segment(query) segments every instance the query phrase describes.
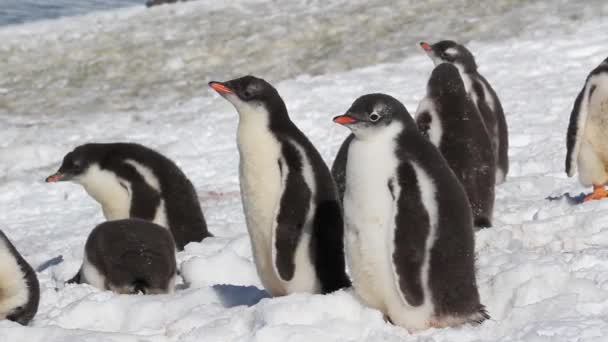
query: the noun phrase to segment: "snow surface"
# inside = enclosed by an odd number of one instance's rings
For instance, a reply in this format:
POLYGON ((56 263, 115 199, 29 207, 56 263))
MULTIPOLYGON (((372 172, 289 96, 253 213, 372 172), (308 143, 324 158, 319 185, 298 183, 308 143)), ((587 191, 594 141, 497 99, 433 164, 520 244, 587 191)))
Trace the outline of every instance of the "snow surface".
MULTIPOLYGON (((507 182, 497 188, 494 227, 476 233, 478 277, 481 297, 493 318, 480 326, 429 330, 414 335, 384 322, 380 313, 360 305, 349 290, 327 295, 297 294, 280 298, 267 298, 256 275, 240 201, 235 138, 237 115, 231 105, 203 85, 213 77, 223 80, 236 76, 247 67, 276 84, 295 122, 311 139, 329 164, 348 131, 330 121, 333 116, 344 112, 358 95, 383 91, 402 100, 412 113, 424 95, 426 80, 434 65, 423 52, 414 49, 418 41, 407 35, 393 46, 399 59, 377 57, 382 63, 361 67, 367 63, 358 59, 350 66, 314 68, 326 62, 313 55, 307 64, 283 70, 285 56, 244 52, 241 56, 232 49, 257 49, 256 45, 234 45, 224 32, 225 54, 203 61, 196 52, 191 57, 177 55, 206 47, 184 48, 181 38, 176 44, 177 54, 168 53, 167 67, 162 67, 165 51, 138 45, 138 38, 156 34, 151 28, 166 13, 168 23, 160 26, 158 34, 176 37, 197 33, 196 24, 209 29, 212 16, 183 22, 177 17, 189 15, 207 2, 144 12, 134 9, 0 29, 0 53, 9 60, 0 65, 0 207, 0 225, 34 268, 62 254, 64 261, 39 273, 42 294, 40 308, 29 328, 7 321, 0 321, 0 341, 54 342, 105 341, 408 341, 442 342, 455 341, 607 341, 608 332, 608 200, 572 206, 564 200, 548 201, 545 197, 585 191, 575 178, 567 178, 564 171, 565 134, 571 106, 589 71, 606 57, 608 23, 600 17, 557 29, 525 32, 509 38, 468 42, 476 54, 481 71, 498 91, 509 121, 511 170, 507 182), (177 257, 183 277, 174 295, 140 296, 117 295, 84 285, 63 285, 80 267, 84 243, 90 230, 103 219, 99 206, 77 184, 44 184, 44 178, 56 170, 63 155, 77 145, 89 141, 128 141, 143 143, 173 158, 196 185, 211 232, 217 236, 189 245, 177 257), (114 50, 128 43, 130 62, 114 50), (154 68, 137 69, 137 64, 156 63, 154 68), (95 64, 99 54, 99 69, 82 67, 95 64), (116 62, 105 62, 112 55, 116 62)), ((250 0, 234 5, 241 21, 266 2, 250 0)), ((252 38, 252 43, 263 43, 281 36, 281 32, 252 38)), ((269 27, 257 23, 263 32, 281 29, 270 21, 269 27)), ((549 15, 546 22, 546 27, 556 27, 549 15)), ((295 14, 305 10, 293 4, 295 14)))

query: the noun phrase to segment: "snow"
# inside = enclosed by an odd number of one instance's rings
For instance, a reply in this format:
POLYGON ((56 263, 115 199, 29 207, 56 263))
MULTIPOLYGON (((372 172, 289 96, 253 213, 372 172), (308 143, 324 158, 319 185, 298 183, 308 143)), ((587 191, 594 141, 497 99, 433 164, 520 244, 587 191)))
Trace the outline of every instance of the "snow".
MULTIPOLYGON (((573 206, 562 200, 548 201, 545 197, 589 191, 564 173, 565 133, 572 104, 589 71, 606 58, 608 22, 600 16, 608 10, 605 2, 597 2, 597 17, 585 10, 584 20, 559 22, 551 10, 539 3, 509 10, 505 17, 484 21, 473 31, 454 31, 476 55, 481 72, 490 80, 501 98, 509 126, 511 170, 507 182, 498 186, 493 228, 476 233, 478 278, 481 297, 493 318, 480 326, 429 330, 412 335, 383 321, 381 313, 360 305, 349 289, 329 295, 297 294, 280 298, 268 298, 263 291, 253 263, 240 200, 235 136, 237 115, 232 106, 204 85, 211 79, 225 80, 250 71, 273 82, 285 100, 293 120, 308 135, 329 164, 348 131, 330 121, 364 93, 385 92, 401 99, 413 115, 434 64, 416 45, 420 39, 432 41, 452 28, 448 25, 426 31, 420 23, 413 24, 415 34, 391 32, 389 44, 356 27, 368 18, 337 19, 339 10, 361 11, 362 1, 347 6, 336 0, 323 9, 314 0, 310 8, 287 0, 297 28, 322 26, 307 36, 287 29, 276 8, 263 18, 259 14, 272 5, 262 0, 224 4, 203 0, 174 7, 164 6, 147 11, 136 8, 18 26, 0 28, 0 52, 7 57, 0 69, 0 207, 0 225, 34 268, 62 254, 64 261, 38 273, 41 285, 41 307, 29 328, 7 321, 0 321, 0 341, 54 342, 99 341, 421 341, 436 342, 461 341, 605 341, 608 329, 608 200, 573 206), (133 141, 155 148, 176 161, 195 184, 213 237, 187 246, 178 256, 182 278, 174 295, 138 296, 117 295, 85 285, 63 285, 79 268, 87 235, 103 219, 99 205, 80 187, 71 183, 45 184, 43 179, 57 169, 64 154, 76 145, 91 141, 133 141), (361 35, 344 51, 338 49, 340 41, 328 43, 327 28, 340 29, 342 24, 361 35), (493 39, 490 33, 507 20, 510 31, 493 39), (316 56, 315 40, 332 47, 316 56), (324 12, 329 13, 309 22, 295 20, 324 12), (521 23, 512 17, 533 10, 521 23), (262 42, 274 45, 268 52, 260 48, 262 42), (533 14, 545 11, 547 15, 532 21, 533 14), (250 29, 258 34, 245 37, 238 36, 250 29)), ((389 6, 379 6, 370 13, 384 14, 389 6)))

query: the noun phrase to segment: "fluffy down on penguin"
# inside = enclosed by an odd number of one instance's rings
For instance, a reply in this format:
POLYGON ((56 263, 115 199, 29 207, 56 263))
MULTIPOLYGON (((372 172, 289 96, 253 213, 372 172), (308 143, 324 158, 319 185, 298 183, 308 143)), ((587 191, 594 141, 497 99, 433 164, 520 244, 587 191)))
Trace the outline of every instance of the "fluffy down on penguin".
POLYGON ((212 235, 208 232, 206 223, 195 188, 187 177, 175 163, 161 154, 142 145, 131 143, 89 143, 77 147, 66 155, 58 171, 46 178, 46 182, 71 181, 82 185, 89 195, 101 204, 104 215, 107 220, 114 220, 130 218, 138 218, 150 221, 170 229, 178 250, 183 250, 184 246, 190 242, 199 242, 212 235))
POLYGON ((457 67, 463 80, 467 92, 477 107, 482 116, 492 144, 495 155, 496 167, 495 181, 498 185, 505 181, 509 169, 508 150, 508 128, 502 105, 495 91, 486 78, 479 73, 477 64, 473 55, 465 46, 449 40, 445 40, 431 45, 422 41, 420 44, 423 49, 431 59, 436 66, 442 63, 450 63, 457 67))
POLYGON ((608 57, 602 63, 590 72, 582 89, 576 98, 570 117, 567 135, 567 152, 565 164, 566 173, 570 178, 578 172, 580 182, 586 186, 593 186, 593 192, 585 197, 584 201, 596 200, 608 197, 608 192, 605 188, 605 184, 608 180, 608 57))
POLYGON ((427 95, 420 103, 416 115, 416 121, 420 131, 438 148, 452 170, 465 188, 473 212, 474 226, 480 228, 490 227, 492 223, 493 210, 495 197, 495 157, 490 139, 482 119, 476 107, 467 94, 462 80, 456 67, 447 63, 441 63, 433 70, 427 85, 427 95))
POLYGON ((346 253, 355 292, 364 303, 383 312, 393 323, 412 331, 436 327, 456 326, 467 323, 480 323, 489 317, 480 301, 476 283, 474 260, 474 240, 471 210, 464 189, 436 147, 418 131, 416 124, 403 105, 397 100, 385 94, 369 94, 358 98, 344 115, 336 116, 333 121, 349 128, 355 134, 348 151, 344 204, 346 253))
POLYGON ((40 298, 40 291, 38 279, 36 273, 24 258, 20 254, 5 234, 0 229, 0 319, 7 319, 26 325, 33 319, 37 312, 40 298))
POLYGON ((173 293, 177 270, 175 254, 175 245, 171 234, 167 229, 151 222, 138 219, 125 219, 104 222, 93 229, 86 242, 82 266, 78 272, 68 283, 86 283, 103 290, 109 290, 122 294, 154 294, 173 293))

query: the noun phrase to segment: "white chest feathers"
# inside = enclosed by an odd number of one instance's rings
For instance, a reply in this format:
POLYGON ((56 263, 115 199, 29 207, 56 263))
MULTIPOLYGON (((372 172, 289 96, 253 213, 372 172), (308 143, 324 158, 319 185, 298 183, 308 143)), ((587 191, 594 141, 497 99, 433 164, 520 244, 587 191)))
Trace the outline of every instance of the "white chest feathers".
POLYGON ((16 260, 10 251, 5 241, 0 237, 0 320, 6 318, 14 309, 27 303, 29 295, 29 291, 24 275, 16 260))
POLYGON ((282 280, 276 267, 276 256, 275 239, 277 224, 276 220, 280 210, 281 199, 290 170, 282 154, 282 144, 290 144, 299 154, 303 165, 302 172, 305 180, 312 192, 312 198, 316 189, 312 167, 303 148, 293 141, 280 142, 268 127, 269 113, 262 107, 243 105, 237 108, 240 117, 237 135, 237 142, 240 155, 240 167, 239 171, 242 200, 256 268, 264 287, 274 296, 303 291, 315 293, 319 290, 316 274, 309 255, 310 233, 309 225, 315 205, 312 199, 304 229, 297 246, 294 258, 295 270, 292 279, 282 280))
MULTIPOLYGON (((435 197, 436 187, 429 175, 413 161, 409 162, 416 174, 416 183, 404 186, 416 186, 421 197, 421 201, 430 218, 430 230, 424 245, 425 254, 422 266, 419 271, 425 300, 421 306, 413 307, 407 302, 400 286, 400 278, 407 276, 397 273, 394 257, 396 246, 400 243, 394 239, 397 227, 398 201, 402 191, 413 191, 401 187, 398 181, 397 169, 400 162, 395 155, 395 138, 400 131, 400 127, 389 127, 382 136, 367 140, 354 139, 349 150, 346 175, 346 188, 344 200, 346 247, 346 252, 355 291, 360 298, 369 305, 382 311, 397 324, 412 330, 426 329, 434 314, 432 295, 428 286, 430 251, 436 238, 436 231, 438 208, 435 197)), ((418 227, 408 227, 408 229, 418 229, 418 227)))
MULTIPOLYGON (((129 180, 119 177, 116 173, 109 170, 103 169, 97 164, 92 164, 83 175, 78 178, 78 182, 84 187, 88 194, 101 204, 104 215, 108 220, 113 220, 129 218, 133 199, 132 183, 129 180)), ((133 167, 146 183, 160 194, 161 193, 160 182, 151 169, 133 160, 128 159, 123 162, 133 167)), ((154 214, 153 222, 163 226, 167 227, 168 223, 164 201, 162 199, 154 214)), ((136 199, 139 200, 147 200, 145 199, 136 199)))
MULTIPOLYGON (((354 287, 357 293, 367 304, 386 312, 387 300, 396 294, 393 288, 392 261, 388 251, 389 243, 394 230, 394 217, 395 211, 393 198, 389 188, 389 182, 394 182, 399 161, 395 155, 395 137, 401 132, 401 124, 392 124, 396 127, 389 127, 381 135, 362 140, 354 138, 349 149, 346 170, 346 186, 344 198, 345 232, 346 252, 354 287)), ((400 189, 394 189, 397 193, 400 189)))

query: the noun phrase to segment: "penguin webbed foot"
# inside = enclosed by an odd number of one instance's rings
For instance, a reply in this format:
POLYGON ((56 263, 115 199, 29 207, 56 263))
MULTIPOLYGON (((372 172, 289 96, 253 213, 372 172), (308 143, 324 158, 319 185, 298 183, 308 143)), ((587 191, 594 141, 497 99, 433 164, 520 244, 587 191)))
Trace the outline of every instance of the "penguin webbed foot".
POLYGON ((584 198, 583 202, 587 202, 593 200, 599 200, 608 197, 608 192, 605 187, 604 185, 593 185, 594 189, 592 193, 588 195, 584 198))

